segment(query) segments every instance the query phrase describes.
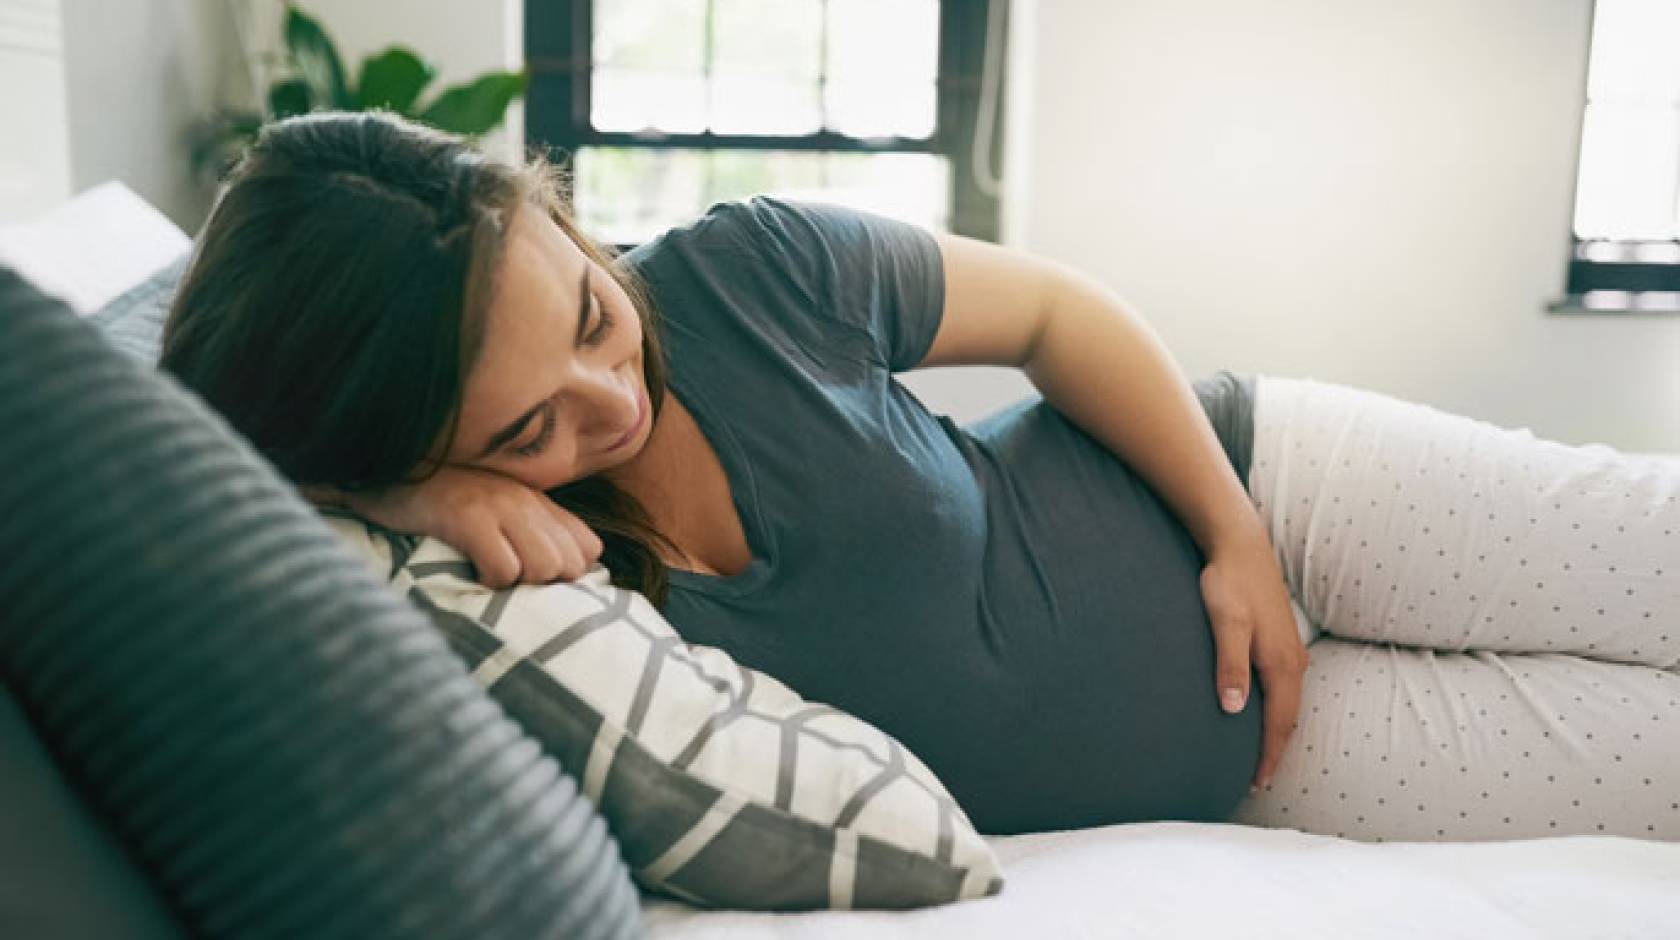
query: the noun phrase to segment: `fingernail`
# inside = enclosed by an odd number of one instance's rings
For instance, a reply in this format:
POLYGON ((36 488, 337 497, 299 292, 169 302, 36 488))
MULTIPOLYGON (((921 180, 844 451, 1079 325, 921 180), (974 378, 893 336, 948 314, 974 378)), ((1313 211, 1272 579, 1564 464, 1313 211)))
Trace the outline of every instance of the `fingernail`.
POLYGON ((1226 689, 1222 694, 1223 707, 1229 713, 1235 713, 1241 711, 1243 706, 1243 697, 1239 689, 1226 689))

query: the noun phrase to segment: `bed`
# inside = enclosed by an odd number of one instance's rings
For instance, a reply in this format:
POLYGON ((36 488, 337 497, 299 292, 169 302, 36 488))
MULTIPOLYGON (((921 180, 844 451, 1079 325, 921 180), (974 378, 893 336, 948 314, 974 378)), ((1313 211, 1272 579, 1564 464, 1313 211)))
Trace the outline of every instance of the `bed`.
POLYGON ((1466 843, 1366 843, 1287 830, 1205 823, 1159 822, 990 838, 1003 866, 1007 887, 996 897, 906 912, 879 911, 786 913, 708 911, 667 899, 643 897, 644 922, 650 938, 797 940, 801 938, 931 938, 1106 937, 1473 938, 1680 938, 1680 845, 1616 837, 1564 837, 1522 841, 1466 843))

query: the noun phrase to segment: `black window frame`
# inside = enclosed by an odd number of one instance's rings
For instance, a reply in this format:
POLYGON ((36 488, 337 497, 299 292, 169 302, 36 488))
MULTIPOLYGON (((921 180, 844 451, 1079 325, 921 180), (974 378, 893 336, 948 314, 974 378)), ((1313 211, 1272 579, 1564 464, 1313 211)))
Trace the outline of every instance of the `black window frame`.
MULTIPOLYGON (((945 156, 951 164, 948 227, 953 233, 995 242, 1000 237, 1000 200, 980 187, 974 175, 973 150, 981 103, 981 77, 986 39, 988 0, 940 0, 935 130, 929 138, 855 138, 827 131, 806 135, 740 135, 598 131, 590 123, 593 0, 524 0, 524 51, 529 81, 525 96, 525 139, 528 146, 545 149, 551 160, 570 170, 574 152, 584 146, 714 149, 834 151, 860 153, 930 153, 945 156)), ((989 165, 1001 174, 1004 109, 1000 90, 989 165)), ((1009 0, 990 0, 1001 4, 997 19, 1007 48, 1009 0)), ((998 56, 998 89, 1006 87, 1006 55, 998 56)))
MULTIPOLYGON (((1598 2, 1594 0, 1587 30, 1588 53, 1582 75, 1583 100, 1580 112, 1580 127, 1575 164, 1576 177, 1571 198, 1570 244, 1565 291, 1568 296, 1567 306, 1576 306, 1587 293, 1612 292, 1631 294, 1680 292, 1680 261, 1640 260, 1655 252, 1680 258, 1680 239, 1658 240, 1582 239, 1576 230, 1574 219, 1579 210, 1581 156, 1585 144, 1587 107, 1590 103, 1591 47, 1597 20, 1598 2)), ((1636 299, 1618 307, 1632 311, 1640 307, 1636 299)), ((1606 309, 1605 305, 1594 305, 1599 309, 1606 309)))

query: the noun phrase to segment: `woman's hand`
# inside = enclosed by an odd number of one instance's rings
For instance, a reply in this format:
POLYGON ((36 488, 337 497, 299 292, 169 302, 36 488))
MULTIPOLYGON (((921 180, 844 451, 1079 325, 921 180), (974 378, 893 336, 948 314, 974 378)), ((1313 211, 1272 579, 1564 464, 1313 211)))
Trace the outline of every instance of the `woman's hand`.
POLYGON ((1309 655, 1298 634, 1285 581, 1268 537, 1262 532, 1218 545, 1210 555, 1199 580, 1215 636, 1217 654, 1216 689, 1227 712, 1240 712, 1248 699, 1251 661, 1259 671, 1264 693, 1264 736, 1261 758, 1250 792, 1268 783, 1295 727, 1309 655), (1226 697, 1233 688, 1239 696, 1232 708, 1226 697))
POLYGON ((543 583, 580 578, 596 562, 603 550, 601 539, 580 520, 544 494, 506 476, 489 471, 445 466, 429 479, 416 484, 395 485, 370 493, 346 493, 319 487, 302 488, 305 496, 319 505, 341 505, 360 516, 395 531, 436 537, 466 555, 476 568, 478 579, 489 587, 502 588, 518 583, 543 583))

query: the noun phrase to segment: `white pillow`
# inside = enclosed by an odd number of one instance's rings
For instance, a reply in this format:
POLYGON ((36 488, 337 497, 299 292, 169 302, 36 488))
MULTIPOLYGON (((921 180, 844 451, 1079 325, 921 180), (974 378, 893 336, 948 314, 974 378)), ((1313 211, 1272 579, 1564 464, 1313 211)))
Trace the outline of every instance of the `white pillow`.
POLYGON ((79 315, 88 315, 139 283, 190 248, 190 239, 177 225, 119 181, 102 183, 30 222, 0 226, 0 266, 9 267, 40 290, 66 301, 79 315))
POLYGON ((351 517, 326 512, 328 521, 389 583, 425 609, 481 682, 576 777, 607 820, 637 881, 645 888, 707 906, 771 910, 917 907, 997 894, 1004 886, 996 856, 932 771, 891 736, 833 707, 809 702, 767 674, 745 669, 719 649, 686 643, 641 594, 615 587, 599 565, 578 582, 494 590, 476 582, 469 561, 443 542, 393 534, 351 517))

